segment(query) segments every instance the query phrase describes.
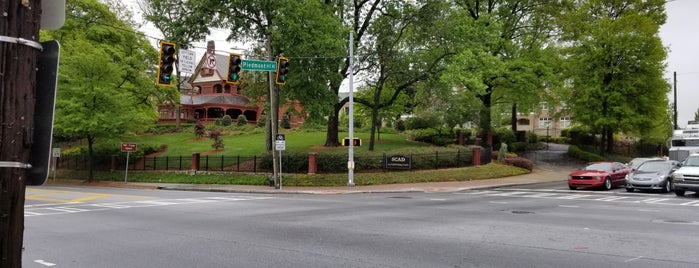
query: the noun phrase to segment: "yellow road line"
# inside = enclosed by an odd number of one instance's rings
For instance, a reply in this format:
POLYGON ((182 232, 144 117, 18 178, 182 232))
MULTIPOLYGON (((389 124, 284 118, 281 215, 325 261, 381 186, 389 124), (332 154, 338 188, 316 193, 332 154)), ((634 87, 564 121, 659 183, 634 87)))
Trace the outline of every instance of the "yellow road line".
POLYGON ((97 199, 106 197, 113 196, 112 194, 97 194, 99 195, 94 195, 86 197, 73 199, 72 198, 71 202, 82 202, 97 199))

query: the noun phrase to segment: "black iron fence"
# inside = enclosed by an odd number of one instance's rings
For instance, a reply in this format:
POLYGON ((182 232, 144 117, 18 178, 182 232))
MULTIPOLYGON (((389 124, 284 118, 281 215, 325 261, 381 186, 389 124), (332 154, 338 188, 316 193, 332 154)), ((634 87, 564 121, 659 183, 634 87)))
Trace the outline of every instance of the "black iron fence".
MULTIPOLYGON (((194 155, 190 156, 149 156, 128 159, 128 169, 136 171, 171 171, 189 170, 239 172, 253 173, 264 172, 270 172, 272 164, 271 155, 255 156, 194 155)), ((454 150, 452 151, 438 151, 431 153, 420 153, 369 155, 354 155, 355 171, 381 171, 385 172, 394 171, 451 168, 470 166, 473 162, 471 150, 454 150), (410 166, 396 165, 394 156, 403 157, 403 161, 408 161, 410 166)), ((316 154, 317 172, 322 173, 341 173, 347 171, 348 156, 340 154, 316 154)), ((309 169, 308 154, 301 154, 297 153, 282 155, 282 171, 289 173, 307 173, 309 169)), ((121 170, 126 169, 127 161, 126 157, 121 155, 113 156, 93 156, 92 161, 95 170, 121 170)), ((74 155, 57 158, 57 169, 86 170, 90 167, 87 155, 74 155)))

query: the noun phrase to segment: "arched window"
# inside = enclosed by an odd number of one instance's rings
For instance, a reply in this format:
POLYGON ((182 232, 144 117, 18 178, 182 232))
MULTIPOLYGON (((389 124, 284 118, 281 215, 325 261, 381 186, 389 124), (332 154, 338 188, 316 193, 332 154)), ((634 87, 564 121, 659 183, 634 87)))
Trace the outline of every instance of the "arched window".
POLYGON ((222 93, 222 86, 219 84, 218 84, 214 86, 215 92, 216 93, 222 93))

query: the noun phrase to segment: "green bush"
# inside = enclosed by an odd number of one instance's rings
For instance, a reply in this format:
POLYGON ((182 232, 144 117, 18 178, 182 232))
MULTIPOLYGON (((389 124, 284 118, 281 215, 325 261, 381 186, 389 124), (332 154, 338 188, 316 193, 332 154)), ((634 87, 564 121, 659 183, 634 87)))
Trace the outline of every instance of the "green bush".
POLYGON ((539 138, 538 137, 536 133, 530 131, 526 133, 526 142, 529 143, 537 143, 539 138))
POLYGON ((454 135, 451 130, 430 128, 428 129, 414 129, 409 132, 409 139, 420 142, 430 143, 439 146, 445 146, 450 144, 454 144, 455 139, 454 135))
POLYGON ((589 162, 604 161, 607 160, 603 157, 599 155, 589 152, 581 150, 578 146, 572 145, 570 145, 567 154, 571 157, 584 161, 589 162))
POLYGON ((397 131, 402 132, 406 130, 406 124, 404 120, 398 120, 394 122, 394 127, 397 131))
POLYGON ((528 143, 526 142, 513 142, 510 144, 508 144, 508 151, 513 152, 523 152, 527 149, 528 143))
POLYGON ((267 118, 266 115, 263 115, 259 117, 257 122, 257 126, 259 127, 263 127, 265 126, 267 122, 267 118))
POLYGON ((577 145, 594 144, 595 142, 595 138, 590 128, 585 126, 580 125, 576 125, 569 128, 564 132, 561 133, 566 133, 564 137, 568 138, 569 143, 573 145, 577 145))
POLYGON ((290 115, 285 114, 282 118, 281 123, 280 123, 282 128, 286 129, 290 129, 291 127, 289 116, 290 115))
POLYGON ((226 126, 230 126, 232 123, 232 119, 230 115, 224 115, 221 119, 221 125, 226 126))
POLYGON ((246 117, 244 117, 246 116, 242 114, 238 116, 237 121, 237 126, 243 126, 248 124, 248 121, 246 117))

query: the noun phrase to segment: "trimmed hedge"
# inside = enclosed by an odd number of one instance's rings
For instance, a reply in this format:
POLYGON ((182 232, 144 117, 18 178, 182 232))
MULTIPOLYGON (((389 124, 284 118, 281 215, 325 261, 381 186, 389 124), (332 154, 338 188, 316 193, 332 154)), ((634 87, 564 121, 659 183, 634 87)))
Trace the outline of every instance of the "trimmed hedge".
POLYGON ((567 154, 572 157, 580 160, 588 162, 604 161, 607 160, 603 157, 599 155, 589 152, 581 150, 578 146, 572 145, 570 145, 567 154))

